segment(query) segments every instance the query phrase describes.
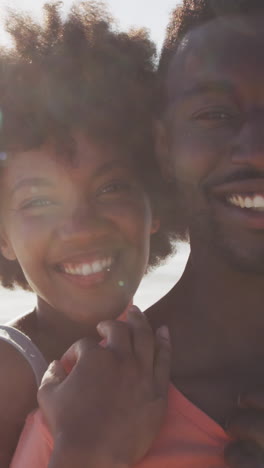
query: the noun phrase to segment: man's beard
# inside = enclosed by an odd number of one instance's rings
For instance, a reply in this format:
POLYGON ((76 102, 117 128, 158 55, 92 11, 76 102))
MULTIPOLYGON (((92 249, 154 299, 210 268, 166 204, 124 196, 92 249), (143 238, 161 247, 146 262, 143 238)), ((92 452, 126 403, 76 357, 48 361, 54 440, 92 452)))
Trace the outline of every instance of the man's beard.
POLYGON ((244 239, 243 236, 239 237, 236 231, 228 228, 217 220, 212 213, 204 212, 197 215, 193 215, 190 229, 193 235, 201 243, 214 255, 223 260, 233 269, 242 273, 264 275, 264 237, 263 233, 258 235, 263 237, 263 246, 260 241, 254 244, 254 237, 244 239))
POLYGON ((242 273, 264 275, 264 232, 247 232, 239 229, 235 226, 229 226, 219 221, 213 208, 210 204, 202 208, 198 206, 200 197, 199 194, 190 191, 190 187, 185 187, 185 190, 181 190, 181 196, 178 200, 178 204, 184 212, 185 221, 188 223, 191 241, 195 239, 194 244, 202 247, 207 250, 210 255, 214 255, 221 261, 223 261, 233 269, 242 273))

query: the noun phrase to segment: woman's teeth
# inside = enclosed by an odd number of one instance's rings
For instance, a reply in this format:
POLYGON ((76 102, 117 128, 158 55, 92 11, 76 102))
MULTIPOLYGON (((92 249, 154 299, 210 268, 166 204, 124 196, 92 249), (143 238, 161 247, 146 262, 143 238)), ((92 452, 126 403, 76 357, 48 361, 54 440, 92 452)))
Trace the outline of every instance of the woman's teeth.
POLYGON ((232 205, 241 208, 251 209, 259 211, 264 211, 264 195, 257 194, 249 196, 250 195, 244 196, 235 194, 228 197, 227 198, 227 202, 232 205))
POLYGON ((111 257, 109 257, 104 259, 95 261, 90 263, 83 263, 75 264, 71 263, 61 264, 60 267, 61 271, 68 274, 72 275, 87 276, 97 273, 99 273, 110 268, 112 264, 113 260, 111 257))

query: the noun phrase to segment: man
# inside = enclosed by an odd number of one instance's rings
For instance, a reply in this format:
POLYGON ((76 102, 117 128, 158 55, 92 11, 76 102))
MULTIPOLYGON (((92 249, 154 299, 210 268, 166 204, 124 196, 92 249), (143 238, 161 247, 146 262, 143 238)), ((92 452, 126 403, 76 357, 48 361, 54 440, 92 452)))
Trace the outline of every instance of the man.
MULTIPOLYGON (((187 212, 191 247, 191 255, 184 275, 174 289, 148 312, 148 316, 155 329, 163 319, 170 329, 172 348, 172 381, 181 392, 207 415, 222 426, 227 426, 233 436, 255 442, 256 432, 264 428, 261 412, 247 409, 236 411, 243 396, 262 388, 264 383, 262 365, 264 353, 263 339, 264 259, 264 148, 263 130, 264 120, 264 75, 263 44, 264 4, 259 1, 195 1, 187 1, 175 12, 169 27, 160 65, 160 74, 165 85, 164 109, 159 130, 158 153, 165 175, 175 175, 180 195, 179 200, 185 216, 187 212)), ((239 449, 250 454, 250 448, 239 445, 239 449)), ((228 451, 230 458, 236 449, 233 445, 228 451)), ((181 216, 179 211, 174 218, 181 216)))
POLYGON ((165 177, 176 180, 175 217, 181 232, 183 224, 188 227, 191 246, 191 255, 183 277, 170 293, 148 311, 147 316, 154 330, 164 323, 168 326, 172 343, 171 390, 175 394, 169 396, 169 415, 159 437, 154 446, 142 463, 142 467, 165 466, 177 466, 181 468, 257 467, 264 466, 264 397, 262 391, 264 384, 263 366, 264 358, 263 330, 264 270, 264 64, 263 54, 264 34, 264 1, 244 0, 185 0, 182 6, 177 8, 170 23, 160 63, 160 79, 164 93, 157 140, 158 157, 165 177), (175 433, 170 429, 175 420, 175 433))

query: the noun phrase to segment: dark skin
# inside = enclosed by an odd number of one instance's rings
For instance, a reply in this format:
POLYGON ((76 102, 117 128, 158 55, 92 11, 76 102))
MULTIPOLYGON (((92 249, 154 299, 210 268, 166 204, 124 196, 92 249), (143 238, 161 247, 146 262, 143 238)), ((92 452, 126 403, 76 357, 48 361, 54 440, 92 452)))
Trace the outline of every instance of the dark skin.
POLYGON ((238 468, 263 468, 264 427, 263 370, 264 349, 263 345, 264 257, 264 218, 263 214, 264 186, 264 151, 263 128, 264 103, 263 18, 251 17, 241 24, 240 17, 224 24, 217 20, 196 29, 186 37, 185 45, 177 51, 172 62, 167 83, 169 104, 158 132, 158 151, 165 176, 174 173, 181 185, 186 209, 190 217, 191 255, 183 277, 170 293, 148 311, 147 316, 154 330, 165 323, 169 328, 172 346, 172 364, 171 371, 173 384, 192 402, 227 430, 234 440, 226 449, 225 462, 227 466, 238 468))
MULTIPOLYGON (((8 260, 19 262, 32 288, 37 294, 37 306, 35 311, 10 324, 28 335, 41 351, 48 363, 59 358, 76 341, 85 336, 93 343, 100 340, 96 327, 100 321, 116 319, 128 306, 147 267, 150 235, 158 229, 158 222, 153 221, 149 200, 139 182, 131 161, 115 148, 97 143, 80 132, 75 132, 76 151, 74 164, 58 156, 51 142, 46 142, 42 147, 9 155, 9 162, 2 179, 2 201, 0 245, 1 252, 8 260)), ((37 388, 32 370, 19 352, 1 340, 0 345, 2 379, 0 383, 0 414, 2 433, 0 439, 0 468, 9 466, 27 415, 37 406, 36 398, 37 388)))
POLYGON ((0 459, 0 466, 4 468, 9 467, 13 452, 14 452, 26 417, 37 404, 36 397, 37 387, 35 378, 29 365, 22 355, 18 353, 15 349, 5 342, 1 340, 0 347, 1 360, 0 362, 2 375, 7 375, 9 379, 1 379, 0 391, 1 393, 1 404, 0 408, 1 414, 1 429, 0 434, 1 444, 5 449, 1 450, 0 459), (12 405, 7 406, 6 401, 12 401, 12 405), (19 381, 19 387, 17 384, 19 381))
POLYGON ((172 381, 191 401, 222 426, 227 427, 230 435, 247 442, 232 445, 226 451, 226 462, 232 466, 264 466, 262 450, 264 438, 263 396, 259 392, 264 386, 263 366, 264 350, 263 344, 264 256, 264 217, 260 207, 263 203, 264 185, 264 153, 263 130, 264 101, 263 18, 251 17, 244 24, 239 17, 224 25, 217 19, 187 34, 185 45, 176 54, 172 62, 167 83, 170 102, 159 130, 158 149, 165 174, 174 171, 186 197, 185 202, 190 214, 191 255, 185 272, 181 280, 172 291, 149 311, 147 315, 154 328, 159 325, 161 318, 169 327, 172 344, 172 381), (245 408, 241 408, 238 395, 245 395, 245 408), (250 197, 249 207, 245 207, 246 197, 250 197))

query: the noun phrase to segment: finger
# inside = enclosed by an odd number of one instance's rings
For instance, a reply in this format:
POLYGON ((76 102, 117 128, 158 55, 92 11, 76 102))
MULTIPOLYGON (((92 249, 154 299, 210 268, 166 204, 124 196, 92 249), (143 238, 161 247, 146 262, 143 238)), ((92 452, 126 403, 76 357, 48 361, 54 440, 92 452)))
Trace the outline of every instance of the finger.
POLYGON ((239 441, 235 441, 227 446, 225 450, 224 456, 226 464, 230 468, 264 468, 264 454, 262 449, 258 445, 251 442, 239 441))
POLYGON ((155 361, 154 368, 154 377, 157 390, 158 394, 164 397, 167 395, 169 385, 170 377, 171 348, 170 341, 169 331, 167 326, 162 326, 157 330, 156 334, 157 340, 155 361))
POLYGON ((88 357, 92 349, 97 347, 98 345, 95 339, 83 338, 74 343, 63 355, 61 359, 61 363, 66 373, 69 374, 73 368, 80 359, 84 359, 88 357))
POLYGON ((106 348, 110 348, 116 351, 122 355, 132 354, 132 342, 131 331, 129 327, 126 323, 113 320, 108 321, 104 321, 99 323, 97 327, 99 333, 106 341, 106 348))
POLYGON ((41 386, 56 385, 60 384, 66 377, 67 375, 60 361, 54 360, 49 366, 43 377, 41 382, 41 386))
POLYGON ((227 431, 232 437, 257 443, 260 447, 264 448, 264 411, 253 409, 249 409, 241 409, 236 412, 230 421, 227 427, 227 431))
POLYGON ((142 366, 145 372, 149 372, 153 373, 154 358, 155 350, 155 340, 153 332, 146 318, 142 312, 135 306, 134 306, 129 309, 127 316, 127 321, 132 331, 133 348, 134 354, 142 366))
POLYGON ((44 398, 56 388, 64 381, 67 376, 67 375, 62 365, 59 361, 53 361, 49 366, 42 379, 41 384, 39 388, 37 396, 40 407, 42 403, 44 398))

